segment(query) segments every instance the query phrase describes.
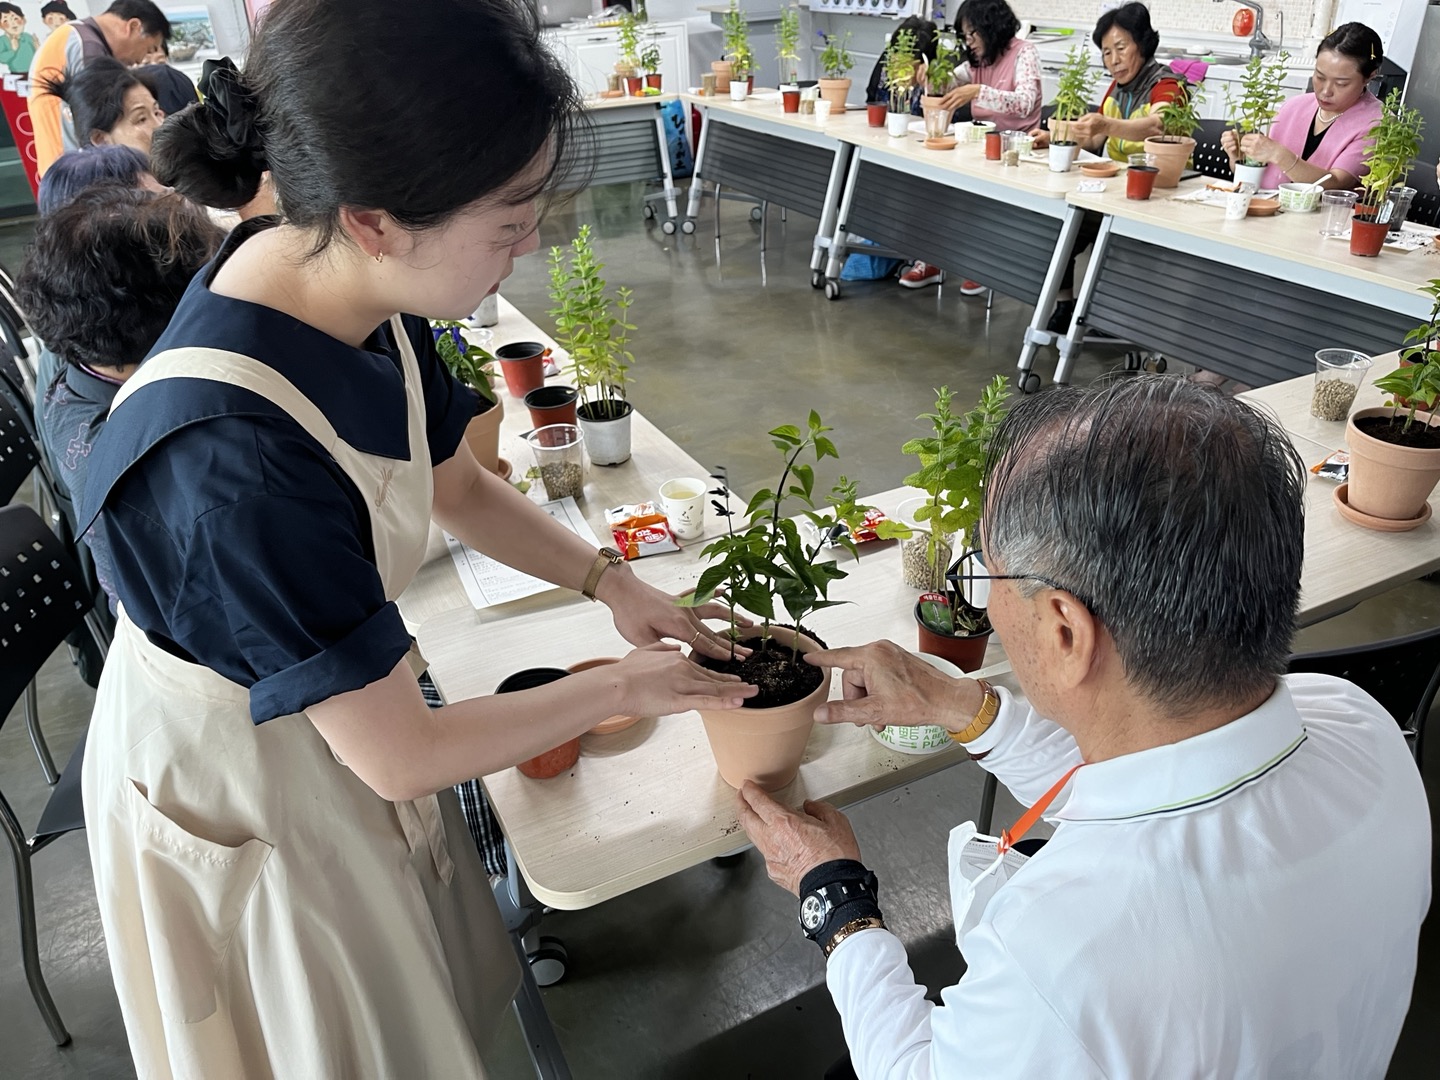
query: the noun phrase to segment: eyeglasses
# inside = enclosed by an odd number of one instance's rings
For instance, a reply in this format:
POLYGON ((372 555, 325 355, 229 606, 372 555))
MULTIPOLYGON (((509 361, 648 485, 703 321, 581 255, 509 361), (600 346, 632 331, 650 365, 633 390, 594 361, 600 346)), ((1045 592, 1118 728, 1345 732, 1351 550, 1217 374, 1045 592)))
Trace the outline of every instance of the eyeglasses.
POLYGON ((961 29, 959 33, 962 39, 969 41, 980 37, 979 32, 973 29, 969 30, 961 29))
POLYGON ((983 596, 978 595, 972 584, 982 581, 1027 580, 1037 581, 1053 589, 1071 594, 1098 618, 1094 603, 1081 593, 1047 576, 1032 573, 992 574, 974 572, 968 568, 982 554, 977 548, 963 553, 951 566, 946 574, 946 579, 953 589, 969 606, 978 610, 985 610, 988 606, 989 590, 985 588, 983 596))

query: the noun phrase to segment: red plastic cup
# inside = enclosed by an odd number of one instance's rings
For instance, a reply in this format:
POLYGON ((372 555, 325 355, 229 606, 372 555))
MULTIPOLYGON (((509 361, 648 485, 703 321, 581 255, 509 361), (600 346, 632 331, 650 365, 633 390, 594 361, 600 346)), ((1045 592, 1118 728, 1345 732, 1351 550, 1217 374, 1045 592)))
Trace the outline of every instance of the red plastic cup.
POLYGON ((800 90, 782 90, 782 104, 784 113, 799 113, 800 90))
POLYGON ((867 119, 869 127, 880 128, 885 126, 888 107, 886 102, 869 102, 867 106, 867 119))
POLYGON ((984 144, 984 155, 987 160, 996 161, 1001 161, 1001 138, 999 132, 989 132, 985 135, 984 144))
POLYGON ((1147 200, 1151 197, 1158 173, 1158 167, 1152 166, 1132 166, 1128 169, 1126 184, 1126 198, 1133 200, 1147 200))

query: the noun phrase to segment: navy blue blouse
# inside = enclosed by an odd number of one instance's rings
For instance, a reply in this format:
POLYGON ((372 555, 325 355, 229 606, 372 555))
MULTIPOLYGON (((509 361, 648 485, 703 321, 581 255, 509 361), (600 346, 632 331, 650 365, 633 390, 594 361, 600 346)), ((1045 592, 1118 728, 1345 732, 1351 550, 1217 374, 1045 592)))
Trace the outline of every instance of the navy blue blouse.
MULTIPOLYGON (((369 684, 389 674, 411 644, 397 608, 384 598, 364 498, 330 455, 276 405, 246 389, 207 380, 168 379, 140 389, 117 412, 94 443, 81 524, 93 518, 110 550, 114 587, 129 617, 155 644, 249 688, 252 719, 258 724, 369 684)), ((274 219, 257 219, 236 229, 213 263, 195 278, 151 356, 179 347, 207 347, 242 353, 273 367, 318 406, 344 441, 365 453, 408 461, 407 405, 401 360, 386 325, 357 350, 277 310, 213 293, 208 285, 229 254, 274 219)), ((402 321, 419 361, 432 466, 452 457, 476 408, 476 396, 451 376, 437 355, 427 321, 406 315, 402 321)))

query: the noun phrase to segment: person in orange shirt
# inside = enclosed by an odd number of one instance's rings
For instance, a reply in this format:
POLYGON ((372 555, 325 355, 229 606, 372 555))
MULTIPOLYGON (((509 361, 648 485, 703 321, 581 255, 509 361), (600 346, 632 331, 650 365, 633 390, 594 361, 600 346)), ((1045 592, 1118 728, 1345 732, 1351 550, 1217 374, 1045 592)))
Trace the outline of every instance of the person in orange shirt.
MULTIPOLYGON (((127 65, 137 64, 170 36, 170 22, 153 0, 116 0, 100 15, 67 23, 57 28, 41 46, 30 68, 31 84, 43 78, 73 78, 87 63, 100 56, 110 56, 127 65)), ((80 145, 58 97, 38 94, 30 99, 29 110, 33 126, 38 172, 42 175, 65 150, 78 149, 80 145)))

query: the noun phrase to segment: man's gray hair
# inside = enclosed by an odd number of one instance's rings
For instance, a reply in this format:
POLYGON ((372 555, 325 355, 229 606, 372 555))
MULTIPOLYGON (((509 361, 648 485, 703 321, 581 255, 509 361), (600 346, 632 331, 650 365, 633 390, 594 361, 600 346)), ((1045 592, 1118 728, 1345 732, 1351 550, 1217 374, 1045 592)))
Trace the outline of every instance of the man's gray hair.
MULTIPOLYGON (((1112 636, 1130 683, 1156 703, 1182 715, 1209 705, 1244 701, 1265 688, 1285 667, 1295 623, 1303 558, 1305 467, 1279 424, 1249 405, 1176 377, 1135 376, 1087 388, 1063 388, 1023 398, 1009 411, 990 452, 983 543, 1005 574, 1038 574, 1059 583, 1090 609, 1112 636)), ((1045 586, 1039 581, 1015 581, 1027 597, 1045 586)))

